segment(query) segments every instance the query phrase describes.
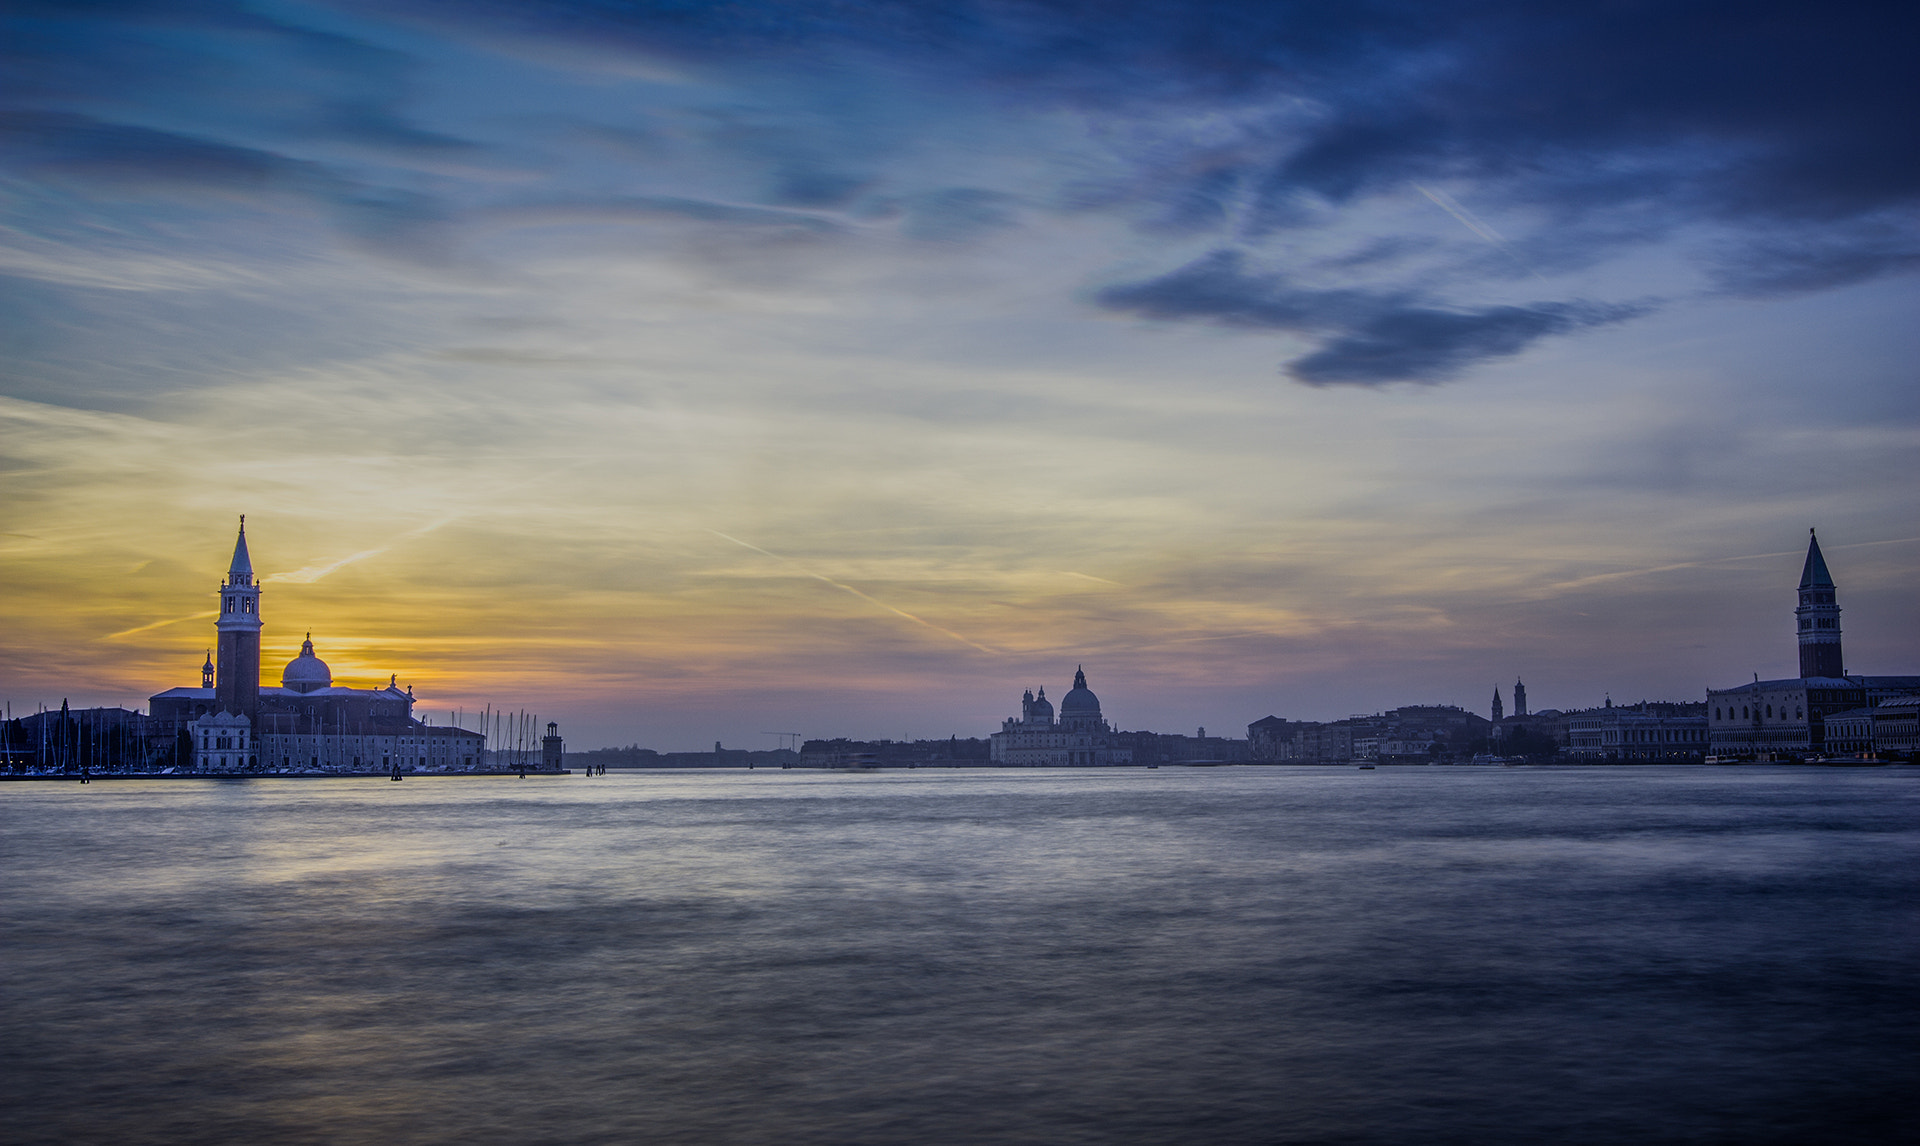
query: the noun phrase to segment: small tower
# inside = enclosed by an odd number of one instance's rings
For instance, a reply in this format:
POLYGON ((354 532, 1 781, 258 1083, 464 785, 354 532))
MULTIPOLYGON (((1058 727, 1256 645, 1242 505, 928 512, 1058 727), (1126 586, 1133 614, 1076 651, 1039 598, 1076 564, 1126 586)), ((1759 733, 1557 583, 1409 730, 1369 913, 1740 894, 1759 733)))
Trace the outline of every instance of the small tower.
POLYGON ((1798 606, 1795 611, 1797 621, 1801 677, 1843 677, 1844 673, 1839 616, 1835 586, 1818 545, 1817 537, 1810 528, 1810 541, 1798 590, 1798 606))
POLYGON ((243 514, 228 575, 220 590, 221 606, 216 628, 218 641, 215 689, 215 710, 236 713, 251 723, 257 714, 260 671, 260 633, 262 626, 259 610, 259 589, 255 582, 246 540, 243 514))
POLYGON ((1504 708, 1500 691, 1496 685, 1493 694, 1491 709, 1491 719, 1493 723, 1499 723, 1504 717, 1504 708))
MULTIPOLYGON (((546 733, 542 740, 542 770, 559 771, 563 768, 564 754, 563 738, 558 734, 557 722, 549 722, 546 726, 546 733)), ((720 751, 719 743, 716 742, 716 754, 720 751)))
POLYGON ((209 649, 204 663, 201 669, 202 679, 201 687, 205 689, 211 689, 215 687, 215 683, 217 670, 213 658, 211 649, 209 649))
POLYGON ((1517 679, 1513 690, 1514 702, 1514 714, 1517 718, 1529 715, 1527 698, 1524 683, 1517 679))

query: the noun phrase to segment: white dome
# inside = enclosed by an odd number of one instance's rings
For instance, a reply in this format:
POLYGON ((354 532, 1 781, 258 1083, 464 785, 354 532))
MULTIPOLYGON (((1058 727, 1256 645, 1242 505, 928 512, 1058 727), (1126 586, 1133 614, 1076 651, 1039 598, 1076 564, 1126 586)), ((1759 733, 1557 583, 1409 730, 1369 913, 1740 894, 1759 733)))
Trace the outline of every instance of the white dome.
POLYGON ((288 663, 283 673, 282 682, 283 687, 303 693, 331 687, 331 673, 327 664, 314 655, 310 634, 304 642, 298 657, 288 663))

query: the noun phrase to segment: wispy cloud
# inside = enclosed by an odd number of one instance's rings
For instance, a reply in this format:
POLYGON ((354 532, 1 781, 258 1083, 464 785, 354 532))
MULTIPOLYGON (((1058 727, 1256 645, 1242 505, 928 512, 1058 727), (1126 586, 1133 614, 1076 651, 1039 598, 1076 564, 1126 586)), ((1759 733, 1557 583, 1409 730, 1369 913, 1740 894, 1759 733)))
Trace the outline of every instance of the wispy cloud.
POLYGON ((147 632, 188 621, 201 620, 219 615, 217 610, 210 610, 161 620, 108 634, 100 639, 111 640, 147 632))
POLYGON ((262 578, 262 583, 312 584, 347 566, 385 554, 405 542, 427 535, 459 519, 459 515, 450 515, 396 536, 383 545, 357 552, 325 564, 304 567, 298 570, 268 575, 262 578))
POLYGON ((857 588, 812 570, 797 562, 716 530, 708 529, 711 534, 740 546, 791 566, 804 575, 840 590, 896 616, 903 618, 989 655, 997 655, 994 650, 981 645, 962 635, 877 599, 857 588))

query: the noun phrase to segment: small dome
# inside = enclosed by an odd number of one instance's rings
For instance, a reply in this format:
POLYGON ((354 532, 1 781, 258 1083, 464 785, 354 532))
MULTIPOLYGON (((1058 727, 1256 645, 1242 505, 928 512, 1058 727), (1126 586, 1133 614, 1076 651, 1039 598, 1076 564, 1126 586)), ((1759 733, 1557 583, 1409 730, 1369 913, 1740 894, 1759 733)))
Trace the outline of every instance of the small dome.
POLYGON ((326 663, 315 656, 309 633, 298 657, 288 663, 283 673, 282 686, 303 693, 331 687, 331 672, 326 663))
POLYGON ((1060 713, 1063 718, 1073 716, 1099 717, 1101 713, 1098 699, 1086 686, 1084 671, 1077 669, 1073 687, 1062 700, 1060 707, 1060 713))

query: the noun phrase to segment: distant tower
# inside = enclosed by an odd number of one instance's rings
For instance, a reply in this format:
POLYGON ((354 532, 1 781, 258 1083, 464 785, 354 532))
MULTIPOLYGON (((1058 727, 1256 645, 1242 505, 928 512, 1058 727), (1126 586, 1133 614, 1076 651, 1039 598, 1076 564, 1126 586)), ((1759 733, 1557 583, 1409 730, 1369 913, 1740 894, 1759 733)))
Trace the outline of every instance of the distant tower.
POLYGON ((1525 685, 1517 679, 1513 690, 1514 702, 1514 716, 1523 717, 1529 715, 1525 685))
POLYGON ((1495 724, 1504 719, 1504 709, 1501 695, 1498 686, 1494 689, 1491 710, 1491 719, 1495 724))
POLYGON ((1820 550, 1816 536, 1810 528, 1810 541, 1798 590, 1797 620, 1801 677, 1842 677, 1844 673, 1839 615, 1834 584, 1820 550))
POLYGON ((237 713, 252 722, 257 714, 260 672, 260 638, 259 589, 255 584, 244 531, 244 518, 242 514, 238 538, 226 582, 221 586, 221 608, 216 628, 218 637, 215 694, 215 710, 237 713))
MULTIPOLYGON (((558 733, 557 722, 549 722, 546 726, 546 734, 542 739, 542 770, 559 771, 563 766, 564 757, 563 740, 558 733)), ((716 753, 721 751, 718 740, 716 746, 716 753)))
POLYGON ((202 677, 201 687, 205 689, 211 689, 215 687, 216 674, 217 670, 213 658, 211 649, 209 649, 204 663, 201 669, 202 677))

